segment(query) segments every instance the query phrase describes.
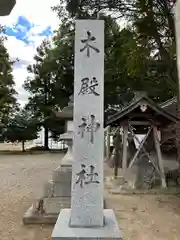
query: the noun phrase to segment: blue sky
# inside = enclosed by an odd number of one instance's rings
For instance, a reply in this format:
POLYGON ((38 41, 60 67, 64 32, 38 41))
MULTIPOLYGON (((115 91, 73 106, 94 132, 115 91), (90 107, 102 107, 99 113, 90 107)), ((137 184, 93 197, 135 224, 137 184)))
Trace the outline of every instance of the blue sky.
POLYGON ((0 17, 0 22, 5 28, 8 39, 5 43, 10 55, 11 59, 17 59, 21 60, 14 65, 13 73, 16 84, 16 89, 19 94, 18 98, 20 103, 23 105, 27 102, 28 94, 23 90, 22 85, 24 81, 28 75, 26 68, 29 64, 33 63, 33 57, 36 52, 36 47, 40 45, 40 44, 44 38, 51 38, 53 31, 58 28, 59 21, 55 13, 51 11, 51 6, 56 6, 59 2, 59 0, 33 0, 29 1, 25 0, 17 0, 17 3, 10 15, 5 17, 0 17))
MULTIPOLYGON (((12 36, 16 37, 16 39, 20 40, 27 44, 31 44, 36 42, 34 41, 30 40, 27 33, 31 31, 34 27, 37 27, 41 25, 31 23, 25 16, 18 16, 17 21, 13 26, 5 26, 6 35, 8 36, 12 36)), ((51 36, 53 32, 50 24, 43 29, 36 33, 36 36, 43 36, 47 37, 51 36)))

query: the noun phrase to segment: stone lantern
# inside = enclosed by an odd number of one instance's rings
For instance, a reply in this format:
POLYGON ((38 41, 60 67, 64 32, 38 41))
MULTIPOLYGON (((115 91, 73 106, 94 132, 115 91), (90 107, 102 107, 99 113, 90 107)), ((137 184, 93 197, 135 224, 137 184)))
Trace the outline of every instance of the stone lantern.
POLYGON ((0 0, 0 16, 6 16, 10 14, 16 3, 16 0, 0 0))
POLYGON ((70 97, 70 103, 69 101, 68 106, 64 107, 62 111, 56 113, 56 117, 60 119, 65 121, 65 127, 66 131, 65 133, 60 135, 60 140, 63 140, 68 147, 67 153, 66 154, 62 160, 61 162, 61 166, 64 165, 72 165, 72 159, 73 159, 72 155, 72 151, 73 133, 73 96, 70 97))
POLYGON ((23 218, 24 224, 41 223, 56 223, 58 215, 62 208, 70 208, 71 202, 71 188, 72 168, 72 164, 73 158, 72 154, 73 134, 73 97, 71 97, 68 105, 60 112, 56 112, 56 117, 60 120, 65 121, 66 131, 65 133, 60 135, 60 139, 64 141, 68 148, 67 152, 61 161, 61 165, 54 170, 52 174, 52 179, 45 184, 43 193, 43 197, 37 200, 35 200, 33 204, 29 210, 25 214, 23 218))

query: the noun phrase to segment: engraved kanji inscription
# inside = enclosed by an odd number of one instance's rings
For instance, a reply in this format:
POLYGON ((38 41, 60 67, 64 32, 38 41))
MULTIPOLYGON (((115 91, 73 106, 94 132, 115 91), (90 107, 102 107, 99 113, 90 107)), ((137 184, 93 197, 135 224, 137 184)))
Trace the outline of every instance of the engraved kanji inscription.
POLYGON ((94 143, 94 133, 99 129, 100 125, 100 123, 99 122, 95 120, 95 116, 92 113, 90 116, 90 123, 88 123, 88 119, 83 117, 81 119, 82 123, 79 126, 79 130, 78 134, 80 134, 82 139, 83 138, 85 137, 85 132, 90 134, 90 142, 93 143, 94 143))
POLYGON ((91 184, 93 183, 98 184, 100 183, 98 179, 97 179, 99 175, 96 171, 95 173, 95 167, 92 165, 91 164, 88 168, 86 165, 82 164, 81 165, 81 171, 75 175, 77 175, 77 177, 78 177, 76 182, 75 183, 75 184, 79 184, 82 189, 85 186, 83 185, 91 184))
POLYGON ((81 81, 81 87, 79 92, 78 95, 91 94, 95 95, 96 96, 100 96, 100 95, 96 90, 96 89, 98 86, 99 85, 97 80, 96 77, 94 77, 90 80, 89 78, 83 78, 81 81))
POLYGON ((98 174, 97 172, 94 172, 95 168, 92 164, 90 167, 90 173, 87 173, 87 175, 89 178, 85 183, 85 184, 96 183, 101 183, 97 180, 98 174))
POLYGON ((80 184, 81 189, 82 188, 84 184, 86 177, 86 169, 85 171, 86 166, 83 164, 81 164, 81 169, 82 169, 79 173, 75 174, 79 177, 78 178, 76 182, 76 184, 80 184))
POLYGON ((90 49, 91 49, 98 53, 100 52, 100 50, 92 45, 91 46, 91 42, 95 41, 96 39, 97 38, 91 35, 93 34, 89 31, 87 31, 87 39, 82 39, 81 42, 86 45, 81 49, 80 48, 80 52, 84 52, 82 51, 87 50, 87 57, 90 57, 90 49))

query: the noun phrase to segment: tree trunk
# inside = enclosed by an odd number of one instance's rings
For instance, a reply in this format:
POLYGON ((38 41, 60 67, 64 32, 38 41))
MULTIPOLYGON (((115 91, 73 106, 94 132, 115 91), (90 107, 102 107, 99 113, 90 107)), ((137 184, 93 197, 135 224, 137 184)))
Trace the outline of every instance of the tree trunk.
POLYGON ((49 150, 49 146, 48 142, 49 138, 48 133, 49 132, 48 128, 45 128, 44 141, 44 146, 45 150, 49 150))
MULTIPOLYGON (((179 168, 180 166, 180 122, 177 122, 176 125, 176 141, 177 155, 177 159, 179 163, 179 168)), ((176 111, 177 117, 180 118, 180 102, 179 98, 177 98, 177 102, 176 111)))
POLYGON ((23 139, 22 144, 22 152, 25 152, 25 141, 23 139))

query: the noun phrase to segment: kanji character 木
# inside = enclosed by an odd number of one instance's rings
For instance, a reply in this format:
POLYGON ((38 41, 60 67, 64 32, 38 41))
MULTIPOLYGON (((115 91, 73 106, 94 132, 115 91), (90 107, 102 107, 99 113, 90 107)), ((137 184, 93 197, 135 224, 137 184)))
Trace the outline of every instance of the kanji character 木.
POLYGON ((92 35, 90 31, 87 31, 87 39, 84 39, 80 41, 84 44, 86 45, 81 49, 80 48, 80 52, 82 52, 87 49, 87 57, 90 57, 90 49, 92 49, 96 52, 98 53, 100 52, 99 49, 91 45, 90 43, 96 40, 97 39, 93 36, 92 35))

